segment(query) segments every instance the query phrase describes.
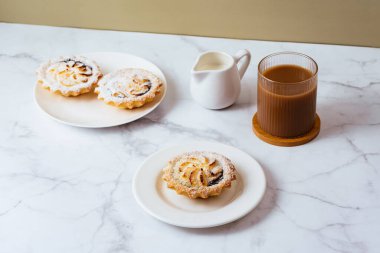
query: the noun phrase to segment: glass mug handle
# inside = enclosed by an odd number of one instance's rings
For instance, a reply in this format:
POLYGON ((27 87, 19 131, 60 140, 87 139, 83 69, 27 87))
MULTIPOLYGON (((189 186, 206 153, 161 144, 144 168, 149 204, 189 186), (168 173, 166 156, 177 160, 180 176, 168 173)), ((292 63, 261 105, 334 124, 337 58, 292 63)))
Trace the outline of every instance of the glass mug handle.
POLYGON ((244 58, 246 59, 242 62, 240 67, 238 67, 238 71, 240 76, 240 79, 242 79, 250 63, 251 57, 251 55, 249 51, 245 49, 241 49, 243 50, 239 50, 233 57, 235 61, 235 64, 237 64, 244 58))

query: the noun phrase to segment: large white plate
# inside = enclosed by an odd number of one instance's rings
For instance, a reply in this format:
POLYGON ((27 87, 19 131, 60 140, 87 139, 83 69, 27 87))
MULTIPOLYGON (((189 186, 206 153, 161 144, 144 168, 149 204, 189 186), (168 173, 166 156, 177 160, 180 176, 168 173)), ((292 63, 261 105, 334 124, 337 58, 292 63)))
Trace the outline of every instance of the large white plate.
POLYGON ((108 52, 99 52, 95 53, 80 54, 95 61, 100 67, 103 73, 106 74, 115 70, 126 67, 141 68, 148 70, 157 75, 163 82, 163 92, 152 101, 142 107, 131 110, 123 109, 108 105, 97 99, 97 95, 93 93, 84 94, 77 97, 66 97, 52 93, 36 84, 34 92, 35 99, 39 107, 48 115, 54 119, 62 123, 74 126, 81 127, 95 128, 115 126, 131 122, 144 116, 156 108, 161 102, 165 95, 167 86, 165 77, 161 70, 157 66, 145 59, 132 55, 124 53, 108 52))
POLYGON ((247 154, 236 148, 219 143, 209 142, 191 142, 161 150, 153 154, 145 160, 134 176, 133 185, 133 192, 137 201, 144 210, 151 215, 160 220, 167 223, 178 226, 192 228, 201 228, 219 226, 236 220, 244 216, 254 209, 259 203, 264 195, 266 187, 266 181, 264 173, 257 161, 247 154), (197 199, 193 200, 181 195, 177 195, 175 191, 167 188, 166 183, 161 180, 162 170, 170 159, 179 154, 193 150, 206 151, 213 151, 224 155, 231 159, 235 165, 239 174, 236 181, 234 181, 230 189, 226 189, 220 196, 214 197, 207 199, 197 199))

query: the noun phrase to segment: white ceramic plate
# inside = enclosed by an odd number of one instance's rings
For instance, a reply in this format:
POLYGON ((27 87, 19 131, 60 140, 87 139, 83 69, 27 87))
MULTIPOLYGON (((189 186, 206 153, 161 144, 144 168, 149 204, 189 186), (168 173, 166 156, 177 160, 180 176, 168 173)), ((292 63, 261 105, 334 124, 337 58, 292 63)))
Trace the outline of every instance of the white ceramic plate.
POLYGON ((264 195, 266 187, 266 181, 264 173, 257 161, 247 154, 236 148, 219 143, 209 142, 191 142, 161 150, 155 153, 146 159, 136 173, 133 182, 133 192, 137 201, 146 212, 158 219, 164 222, 181 227, 196 228, 202 228, 218 226, 231 222, 240 218, 247 214, 257 206, 264 195), (207 199, 197 199, 193 200, 181 195, 177 195, 175 191, 166 187, 166 183, 161 180, 162 170, 170 159, 179 154, 195 150, 204 151, 213 151, 224 155, 231 159, 235 166, 239 174, 237 178, 233 183, 230 189, 226 189, 221 195, 207 199))
POLYGON ((70 125, 80 127, 95 128, 116 126, 134 121, 144 116, 154 110, 161 102, 165 95, 167 86, 165 77, 161 70, 154 64, 142 58, 132 55, 124 53, 108 52, 100 52, 94 53, 80 54, 95 61, 100 67, 103 73, 106 74, 115 70, 128 67, 138 68, 142 68, 150 71, 159 77, 163 82, 163 92, 158 96, 152 102, 148 103, 142 107, 131 110, 121 109, 106 104, 102 101, 98 100, 95 93, 84 94, 77 97, 66 97, 52 93, 38 85, 36 85, 34 92, 36 102, 41 109, 48 115, 59 122, 70 125))

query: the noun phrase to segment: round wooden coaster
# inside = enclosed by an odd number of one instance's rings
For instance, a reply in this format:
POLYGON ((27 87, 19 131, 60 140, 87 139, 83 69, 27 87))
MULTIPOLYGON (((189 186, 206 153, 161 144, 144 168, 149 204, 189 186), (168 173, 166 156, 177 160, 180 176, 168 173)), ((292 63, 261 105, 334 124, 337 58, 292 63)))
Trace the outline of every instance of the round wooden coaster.
POLYGON ((309 132, 304 135, 292 138, 286 138, 274 136, 267 133, 261 128, 258 122, 257 117, 257 112, 252 119, 253 130, 257 137, 266 142, 273 145, 280 146, 290 147, 293 146, 302 145, 311 141, 312 140, 319 134, 320 130, 320 125, 321 123, 318 114, 316 116, 315 122, 313 127, 309 132))

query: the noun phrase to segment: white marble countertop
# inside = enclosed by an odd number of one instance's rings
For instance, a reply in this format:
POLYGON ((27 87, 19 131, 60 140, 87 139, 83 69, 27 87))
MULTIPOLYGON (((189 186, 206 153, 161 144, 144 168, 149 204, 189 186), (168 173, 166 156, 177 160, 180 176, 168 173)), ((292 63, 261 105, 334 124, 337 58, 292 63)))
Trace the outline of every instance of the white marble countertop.
POLYGON ((230 252, 237 249, 241 252, 380 252, 380 49, 340 46, 222 39, 91 30, 8 24, 0 24, 0 123, 0 253, 53 252, 57 253, 102 252, 199 252, 203 251, 230 252), (263 201, 255 210, 240 220, 220 227, 208 229, 184 229, 165 224, 144 213, 132 196, 131 185, 132 176, 145 157, 163 147, 193 139, 217 141, 238 147, 258 160, 265 169, 269 185, 263 201), (81 129, 60 124, 47 117, 38 109, 33 100, 33 89, 35 82, 35 70, 42 60, 56 56, 95 51, 112 51, 127 52, 149 59, 161 67, 167 77, 169 87, 166 99, 154 112, 135 122, 118 127, 103 129, 81 129), (298 51, 312 56, 319 64, 318 112, 322 121, 322 129, 318 138, 306 145, 290 148, 275 147, 261 141, 251 132, 251 118, 256 109, 256 68, 259 60, 270 53, 285 50, 298 51), (254 57, 243 82, 242 93, 237 103, 228 109, 217 111, 206 110, 194 103, 189 94, 189 71, 198 53, 207 50, 221 50, 232 54, 243 48, 249 49, 254 57))

